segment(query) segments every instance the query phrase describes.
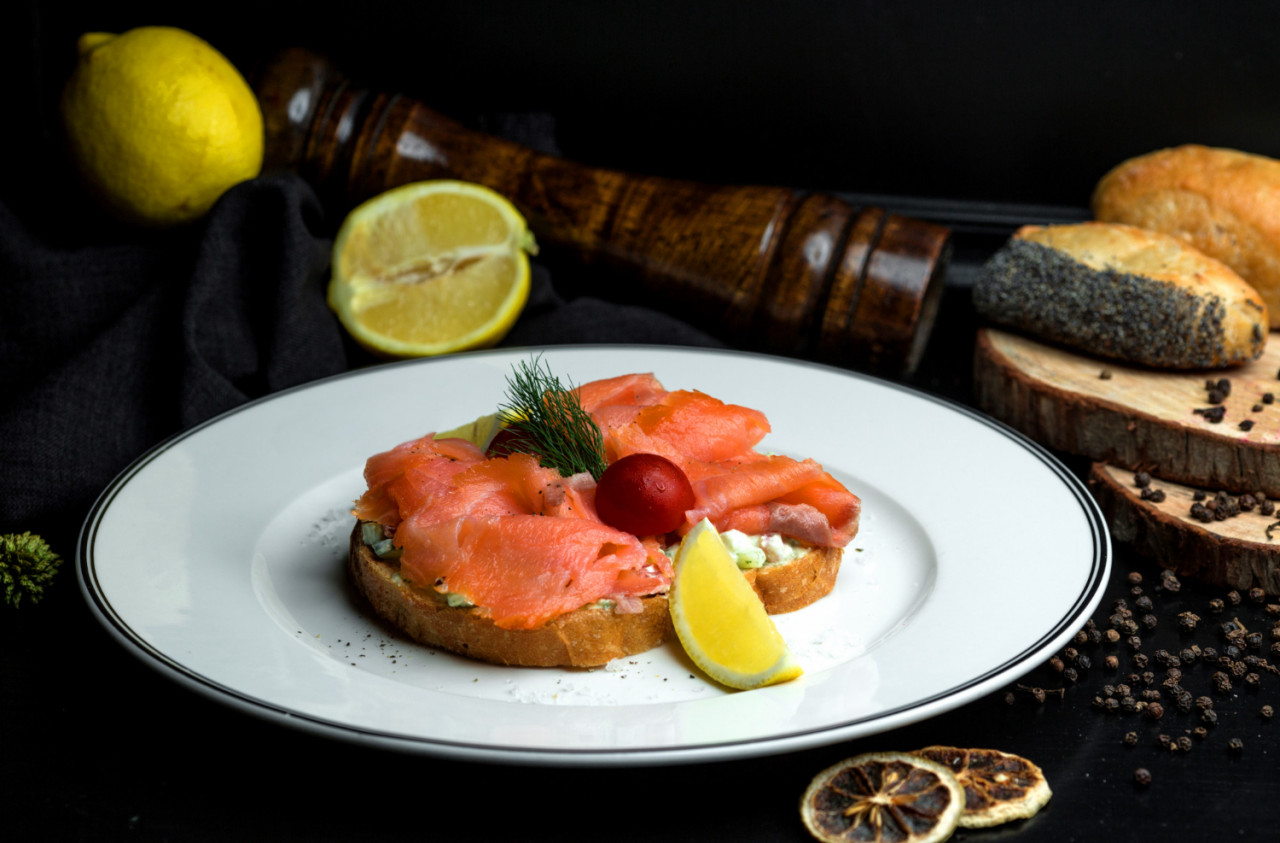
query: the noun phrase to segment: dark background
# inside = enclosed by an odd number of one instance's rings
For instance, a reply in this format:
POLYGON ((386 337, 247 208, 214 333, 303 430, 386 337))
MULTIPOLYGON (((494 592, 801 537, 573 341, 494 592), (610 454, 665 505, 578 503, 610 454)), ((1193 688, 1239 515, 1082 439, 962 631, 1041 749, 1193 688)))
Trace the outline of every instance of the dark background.
MULTIPOLYGON (((791 3, 715 0, 618 3, 493 0, 354 3, 11 2, 0 36, 4 75, 17 97, 2 141, 6 162, 45 157, 55 139, 56 95, 75 58, 75 38, 85 30, 120 31, 143 24, 172 24, 202 35, 246 70, 283 45, 304 45, 329 54, 354 79, 417 96, 457 120, 495 111, 554 114, 560 148, 570 159, 638 172, 728 183, 756 183, 918 198, 1083 207, 1096 180, 1119 160, 1157 148, 1191 141, 1280 155, 1280 114, 1274 97, 1280 78, 1280 8, 1274 4, 1089 0, 1067 3, 964 0, 942 3, 823 0, 791 3)), ((41 168, 3 167, 5 180, 41 179, 41 168)))
MULTIPOLYGON (((246 70, 284 45, 315 47, 367 85, 410 93, 465 123, 496 113, 548 115, 563 155, 586 164, 724 183, 768 183, 873 196, 957 228, 957 252, 937 328, 914 385, 967 402, 975 320, 962 284, 993 243, 1020 221, 1081 215, 1097 178, 1122 159, 1163 146, 1200 141, 1280 157, 1276 91, 1280 89, 1280 5, 1189 2, 757 2, 526 3, 493 1, 376 3, 41 3, 10 2, 0 28, 0 64, 13 98, 0 133, 0 200, 68 248, 121 235, 81 215, 58 147, 56 100, 81 32, 168 23, 202 35, 246 70)), ((1042 764, 1056 794, 1040 817, 1004 828, 956 834, 959 841, 1274 839, 1280 727, 1257 714, 1263 701, 1280 706, 1280 679, 1268 674, 1262 691, 1219 700, 1222 726, 1185 756, 1158 749, 1157 732, 1184 733, 1195 721, 1172 716, 1163 724, 1099 714, 1090 703, 1116 676, 1096 668, 1040 706, 1019 690, 1010 706, 1001 691, 937 718, 883 735, 780 757, 684 767, 628 770, 543 770, 441 762, 320 738, 249 716, 191 693, 126 653, 88 613, 68 565, 46 602, 0 615, 0 824, 17 839, 202 839, 805 840, 794 806, 812 774, 857 751, 911 749, 932 743, 996 746, 1042 764), (1155 775, 1151 788, 1134 787, 1131 772, 1142 765, 1155 775), (1136 748, 1120 742, 1129 729, 1141 734, 1136 748), (1226 750, 1230 736, 1244 739, 1241 753, 1226 750)), ((1221 590, 1187 582, 1180 593, 1156 595, 1161 624, 1146 648, 1183 646, 1171 620, 1182 609, 1201 611, 1221 590)), ((1114 600, 1128 595, 1127 572, 1155 573, 1159 565, 1118 546, 1114 572, 1096 619, 1104 625, 1114 600)), ((1042 666, 1024 681, 1063 688, 1061 678, 1042 666)), ((1208 669, 1200 665, 1186 684, 1206 694, 1208 669)), ((943 505, 922 477, 921 505, 943 505)), ((1081 477, 1087 464, 1060 454, 1081 477)), ((939 659, 964 641, 939 643, 939 659)), ((1255 606, 1249 623, 1266 623, 1255 606)), ((1214 640, 1208 623, 1197 640, 1214 640)))

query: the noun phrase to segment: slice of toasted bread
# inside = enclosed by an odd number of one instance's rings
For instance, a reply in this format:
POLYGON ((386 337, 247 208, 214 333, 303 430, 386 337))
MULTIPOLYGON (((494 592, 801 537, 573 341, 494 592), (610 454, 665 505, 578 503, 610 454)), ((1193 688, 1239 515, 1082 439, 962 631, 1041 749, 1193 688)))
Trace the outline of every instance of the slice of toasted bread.
POLYGON ((418 642, 477 659, 503 665, 592 667, 660 645, 673 635, 665 594, 642 598, 640 612, 621 613, 597 606, 586 606, 558 617, 537 629, 515 630, 501 628, 473 608, 449 606, 435 591, 417 588, 400 577, 398 563, 379 558, 363 540, 358 524, 351 537, 349 569, 354 585, 368 600, 378 615, 418 642))
POLYGON ((835 584, 843 554, 842 548, 833 547, 812 548, 808 553, 784 563, 770 564, 743 572, 756 591, 769 614, 788 613, 808 606, 831 592, 835 584))
MULTIPOLYGON (((378 557, 365 542, 358 522, 351 536, 347 567, 354 585, 380 617, 420 643, 492 663, 534 667, 593 667, 658 646, 674 636, 665 593, 642 598, 640 611, 625 613, 597 605, 585 606, 531 630, 503 630, 472 607, 452 607, 434 591, 417 588, 399 576, 398 563, 378 557)), ((744 572, 769 612, 775 614, 804 608, 833 589, 842 556, 841 548, 817 548, 786 563, 765 566, 744 572)))

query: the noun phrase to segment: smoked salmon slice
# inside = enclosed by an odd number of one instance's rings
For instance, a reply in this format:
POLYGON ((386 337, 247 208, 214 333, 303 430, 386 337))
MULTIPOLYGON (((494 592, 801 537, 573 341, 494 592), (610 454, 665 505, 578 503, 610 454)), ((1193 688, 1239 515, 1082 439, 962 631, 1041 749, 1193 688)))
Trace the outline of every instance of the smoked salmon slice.
MULTIPOLYGON (((603 524, 595 509, 595 479, 586 473, 565 477, 525 453, 489 458, 471 441, 427 435, 369 458, 364 471, 367 488, 352 510, 360 520, 380 523, 401 550, 401 574, 420 587, 461 595, 502 628, 534 629, 554 617, 602 599, 614 600, 623 612, 641 596, 667 591, 673 570, 659 537, 638 537, 603 524)), ((755 449, 771 429, 766 416, 757 410, 727 403, 694 389, 669 391, 649 372, 593 381, 576 388, 581 404, 602 429, 608 463, 633 453, 658 453, 683 468, 694 490, 695 503, 678 532, 686 532, 706 516, 720 530, 738 529, 751 534, 778 533, 815 546, 842 547, 857 534, 862 502, 814 460, 763 454, 755 449)))
POLYGON ((418 586, 463 595, 499 627, 511 629, 534 629, 555 617, 601 599, 622 599, 666 591, 670 575, 650 565, 650 555, 638 538, 595 521, 525 515, 466 517, 445 521, 432 521, 424 512, 408 517, 395 534, 402 547, 401 574, 418 586))
POLYGON ((388 451, 374 455, 367 460, 364 474, 367 490, 356 503, 353 512, 359 519, 378 523, 391 529, 420 502, 432 498, 450 484, 453 476, 485 461, 485 457, 478 447, 462 439, 436 439, 432 433, 424 437, 404 443, 388 451))

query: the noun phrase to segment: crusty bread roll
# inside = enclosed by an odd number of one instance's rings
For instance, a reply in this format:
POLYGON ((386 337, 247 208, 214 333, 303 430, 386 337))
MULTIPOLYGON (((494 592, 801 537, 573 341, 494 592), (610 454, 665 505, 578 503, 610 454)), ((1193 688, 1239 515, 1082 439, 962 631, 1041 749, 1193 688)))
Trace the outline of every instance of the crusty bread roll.
MULTIPOLYGON (((1280 321, 1280 161, 1260 155, 1199 145, 1186 145, 1152 152, 1120 163, 1100 180, 1091 199, 1096 220, 1125 223, 1180 237, 1208 255, 1228 265, 1259 292, 1268 305, 1271 319, 1280 321)), ((1274 320, 1269 326, 1280 327, 1274 320)))
MULTIPOLYGON (((640 612, 622 613, 595 606, 582 607, 531 630, 504 630, 472 608, 449 606, 440 595, 429 589, 418 589, 400 577, 396 561, 380 559, 362 539, 359 523, 352 532, 347 566, 353 585, 369 602, 378 615, 418 642, 496 664, 535 667, 596 667, 616 659, 655 648, 674 636, 666 594, 642 598, 640 612)), ((833 589, 842 556, 841 548, 818 548, 790 562, 753 569, 745 572, 770 613, 790 612, 810 604, 833 589)))
POLYGON ((1268 309, 1261 296, 1228 267, 1172 236, 1125 225, 1090 222, 1066 225, 1022 227, 983 267, 974 286, 974 304, 979 313, 992 321, 1094 354, 1146 366, 1182 369, 1220 368, 1247 363, 1262 354, 1269 328, 1268 309))

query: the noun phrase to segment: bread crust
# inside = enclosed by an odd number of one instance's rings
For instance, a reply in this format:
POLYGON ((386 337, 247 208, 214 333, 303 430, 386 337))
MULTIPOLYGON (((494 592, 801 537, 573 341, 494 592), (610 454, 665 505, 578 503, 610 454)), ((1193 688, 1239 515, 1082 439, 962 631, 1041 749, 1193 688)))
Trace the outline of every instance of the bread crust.
POLYGON ((1158 150, 1124 161, 1107 173, 1096 185, 1092 198, 1093 213, 1097 220, 1124 223, 1176 236, 1232 268, 1268 303, 1271 327, 1280 327, 1280 160, 1230 149, 1191 144, 1158 150))
POLYGON ((1087 222, 1077 224, 1023 227, 985 264, 973 291, 977 311, 995 322, 1095 354, 1147 366, 1183 369, 1218 368, 1245 364, 1261 355, 1269 330, 1268 308, 1262 297, 1229 267, 1171 235, 1116 223, 1087 222))
POLYGON ((784 564, 767 565, 744 571, 744 575, 753 587, 769 614, 782 614, 804 608, 830 593, 834 587, 843 555, 842 548, 827 547, 813 549, 804 555, 784 564))
MULTIPOLYGON (((399 564, 379 558, 364 541, 358 521, 351 534, 347 568, 354 588, 361 593, 380 617, 420 643, 496 664, 533 667, 597 667, 616 659, 655 648, 675 636, 665 594, 642 597, 640 612, 622 613, 594 606, 584 607, 557 617, 541 627, 527 630, 502 629, 472 608, 451 607, 432 591, 418 589, 399 577, 399 564)), ((790 612, 808 606, 833 589, 842 556, 841 548, 817 548, 787 563, 748 570, 745 575, 770 613, 790 612)))

